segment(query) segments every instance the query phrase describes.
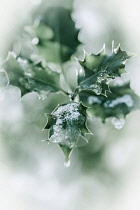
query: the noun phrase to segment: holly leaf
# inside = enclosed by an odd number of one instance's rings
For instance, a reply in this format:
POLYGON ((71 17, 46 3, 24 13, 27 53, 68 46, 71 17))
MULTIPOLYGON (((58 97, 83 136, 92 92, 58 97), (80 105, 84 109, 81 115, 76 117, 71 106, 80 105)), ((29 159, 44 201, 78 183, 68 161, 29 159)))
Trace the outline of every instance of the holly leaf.
POLYGON ((78 35, 79 31, 75 27, 75 22, 72 20, 71 15, 71 11, 65 8, 61 7, 50 7, 42 14, 36 16, 35 19, 34 24, 31 26, 25 27, 24 35, 23 40, 25 41, 20 43, 21 47, 20 48, 20 56, 26 57, 28 53, 33 54, 33 53, 37 54, 48 62, 52 62, 61 64, 69 60, 71 56, 75 53, 77 47, 80 43, 78 39, 78 35))
POLYGON ((34 91, 38 93, 41 98, 44 99, 47 97, 50 92, 57 92, 61 90, 60 79, 60 72, 54 71, 48 67, 46 63, 44 63, 40 60, 38 63, 34 63, 26 59, 19 57, 17 59, 11 54, 13 53, 9 53, 7 60, 5 62, 2 67, 4 68, 8 76, 9 80, 9 84, 19 87, 21 90, 22 95, 26 94, 26 93, 34 91))
POLYGON ((107 92, 107 97, 106 97, 102 95, 96 95, 93 91, 89 90, 82 90, 80 93, 80 99, 83 103, 85 105, 89 107, 88 112, 91 118, 92 117, 100 117, 102 120, 104 122, 106 118, 110 117, 114 117, 119 119, 121 118, 125 118, 126 115, 132 111, 140 108, 140 98, 134 92, 130 87, 130 82, 126 83, 121 86, 111 86, 110 88, 111 92, 107 92))
POLYGON ((121 77, 122 73, 126 73, 125 66, 126 61, 133 56, 132 54, 122 50, 119 45, 116 49, 112 49, 112 54, 110 55, 106 55, 105 52, 105 45, 102 50, 96 55, 94 54, 90 54, 90 55, 85 52, 84 58, 81 62, 80 60, 79 62, 82 68, 78 70, 78 83, 81 89, 87 89, 93 91, 96 95, 100 95, 101 94, 106 95, 106 91, 110 91, 109 87, 109 83, 114 79, 117 77, 121 77))
POLYGON ((58 143, 63 149, 63 152, 65 149, 63 148, 68 148, 70 149, 69 151, 75 147, 76 146, 79 139, 82 136, 85 140, 86 142, 86 134, 89 134, 90 132, 87 127, 86 124, 87 116, 86 111, 86 107, 84 107, 80 102, 80 104, 75 102, 72 102, 58 106, 51 114, 46 114, 48 121, 46 127, 45 125, 45 129, 49 129, 49 141, 53 142, 54 143, 58 143))
MULTIPOLYGON (((78 39, 78 34, 79 32, 80 31, 75 28, 75 22, 72 20, 71 15, 71 11, 67 9, 60 7, 51 7, 46 10, 42 17, 40 24, 43 24, 48 27, 53 31, 53 36, 50 40, 50 42, 46 42, 46 43, 48 46, 48 51, 49 53, 49 49, 53 49, 55 54, 55 57, 50 60, 49 61, 54 62, 56 62, 56 57, 58 58, 57 61, 57 62, 62 63, 69 60, 71 56, 76 50, 77 47, 80 43, 78 39), (56 49, 56 53, 55 51, 56 49), (57 57, 56 55, 57 53, 57 57)), ((44 42, 39 42, 39 44, 38 46, 40 50, 40 54, 41 52, 41 47, 43 47, 44 42)), ((45 55, 45 58, 48 60, 47 57, 47 55, 45 55)))

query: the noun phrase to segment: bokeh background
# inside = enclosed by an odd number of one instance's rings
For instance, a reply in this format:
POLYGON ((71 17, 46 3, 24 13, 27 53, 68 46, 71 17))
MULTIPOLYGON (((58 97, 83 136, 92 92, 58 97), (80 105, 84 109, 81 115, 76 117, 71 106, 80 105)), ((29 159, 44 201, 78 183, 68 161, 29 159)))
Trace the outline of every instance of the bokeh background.
MULTIPOLYGON (((62 153, 56 145, 40 141, 46 137, 46 133, 41 131, 46 121, 43 112, 45 102, 42 103, 34 93, 28 94, 21 99, 19 89, 11 86, 1 90, 0 95, 0 210, 31 210, 29 209, 37 210, 75 210, 79 209, 84 210, 140 210, 140 204, 139 200, 140 194, 140 134, 139 130, 140 114, 139 110, 132 113, 128 116, 124 127, 120 130, 116 130, 109 120, 103 125, 99 119, 92 120, 90 127, 94 134, 93 140, 83 147, 76 148, 73 153, 71 159, 71 165, 68 169, 63 166, 64 158, 62 153)), ((139 69, 140 63, 140 4, 139 0, 108 0, 104 1, 98 0, 75 0, 73 6, 73 17, 76 22, 76 26, 82 29, 78 37, 84 44, 85 51, 97 53, 106 42, 107 53, 111 51, 112 40, 114 40, 116 48, 119 42, 123 49, 133 52, 137 55, 127 63, 127 68, 128 74, 123 76, 125 81, 130 77, 132 89, 140 96, 140 73, 139 69)), ((23 25, 28 23, 32 10, 34 10, 41 4, 41 0, 10 0, 0 0, 0 52, 1 62, 4 60, 12 43, 18 36, 23 25)), ((68 7, 71 3, 68 1, 49 1, 45 0, 43 3, 68 7)))

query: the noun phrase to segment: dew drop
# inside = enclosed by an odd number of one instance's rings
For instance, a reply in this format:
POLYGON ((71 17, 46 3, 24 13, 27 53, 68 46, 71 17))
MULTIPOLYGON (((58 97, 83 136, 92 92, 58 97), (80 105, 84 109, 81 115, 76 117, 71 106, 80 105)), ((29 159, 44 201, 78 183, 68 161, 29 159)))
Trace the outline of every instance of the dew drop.
POLYGON ((24 73, 25 75, 26 76, 33 77, 34 75, 33 71, 30 69, 26 69, 24 73))
POLYGON ((39 39, 36 37, 35 36, 32 40, 32 44, 37 45, 39 43, 39 39))
POLYGON ((113 119, 112 117, 112 123, 116 129, 122 129, 125 123, 125 120, 122 118, 119 119, 114 117, 113 119))
POLYGON ((66 158, 64 164, 64 166, 68 168, 70 165, 70 159, 68 158, 66 158))

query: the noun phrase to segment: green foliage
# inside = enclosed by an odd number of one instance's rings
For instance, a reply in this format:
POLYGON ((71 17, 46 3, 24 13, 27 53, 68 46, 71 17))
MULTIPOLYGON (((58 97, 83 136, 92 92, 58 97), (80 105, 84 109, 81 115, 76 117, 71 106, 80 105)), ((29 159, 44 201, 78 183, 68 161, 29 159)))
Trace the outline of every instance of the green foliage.
POLYGON ((14 43, 12 52, 8 56, 1 68, 5 70, 6 74, 2 71, 0 72, 3 82, 0 82, 0 85, 6 84, 8 74, 9 84, 16 86, 20 88, 22 96, 29 92, 37 92, 41 100, 45 98, 47 122, 45 129, 49 129, 48 141, 59 144, 65 155, 67 160, 73 148, 83 141, 87 142, 87 134, 91 134, 87 125, 87 120, 90 118, 99 117, 104 123, 106 118, 112 117, 118 119, 123 119, 130 112, 140 107, 140 102, 139 98, 130 87, 129 82, 118 86, 113 85, 112 81, 126 72, 125 67, 126 61, 133 55, 122 50, 119 45, 118 48, 112 50, 112 54, 110 55, 105 54, 105 46, 97 55, 93 54, 89 55, 84 50, 84 59, 81 61, 71 59, 76 56, 74 55, 80 43, 78 36, 79 30, 75 28, 75 24, 71 17, 71 12, 70 10, 58 7, 51 7, 41 14, 36 16, 32 25, 24 27, 24 31, 19 39, 14 43))

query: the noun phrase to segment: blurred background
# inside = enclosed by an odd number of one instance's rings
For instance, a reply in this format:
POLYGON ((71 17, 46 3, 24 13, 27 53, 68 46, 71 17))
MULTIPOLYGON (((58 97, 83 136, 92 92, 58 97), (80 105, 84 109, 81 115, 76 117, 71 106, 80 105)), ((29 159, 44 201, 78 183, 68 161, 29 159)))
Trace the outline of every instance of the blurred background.
MULTIPOLYGON (((41 102, 35 93, 27 94, 21 100, 19 88, 10 86, 0 90, 0 194, 0 210, 31 210, 29 209, 37 210, 75 210, 79 209, 84 210, 140 210, 140 204, 139 200, 140 194, 140 135, 139 131, 140 111, 135 111, 128 115, 124 127, 120 130, 116 130, 109 120, 103 125, 98 118, 90 122, 90 127, 94 134, 93 140, 83 147, 79 147, 75 149, 71 157, 71 165, 68 169, 64 167, 64 157, 58 146, 54 144, 48 144, 40 140, 46 139, 46 133, 41 131, 46 121, 43 111, 46 102, 41 102)), ((111 50, 112 40, 114 40, 116 48, 120 42, 122 49, 135 53, 137 56, 127 62, 126 66, 128 74, 123 76, 125 81, 130 77, 132 89, 140 96, 140 73, 139 69, 140 63, 140 49, 139 45, 140 41, 140 4, 139 0, 128 1, 126 0, 108 0, 104 1, 98 0, 75 0, 73 3, 73 12, 72 16, 76 23, 77 28, 81 28, 79 38, 87 52, 92 52, 97 53, 105 42, 108 54, 111 50)), ((30 21, 31 12, 37 9, 42 4, 41 0, 10 0, 1 1, 0 12, 1 16, 0 21, 0 52, 1 62, 5 59, 13 41, 18 37, 22 27, 30 21)), ((45 0, 44 3, 50 5, 56 5, 68 7, 72 4, 68 1, 49 1, 45 0)))

